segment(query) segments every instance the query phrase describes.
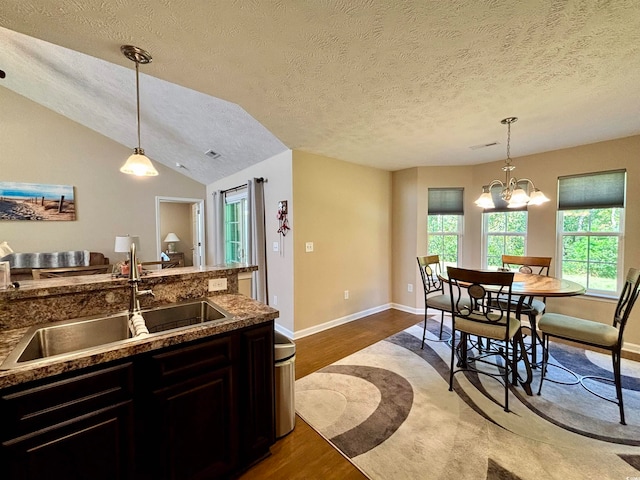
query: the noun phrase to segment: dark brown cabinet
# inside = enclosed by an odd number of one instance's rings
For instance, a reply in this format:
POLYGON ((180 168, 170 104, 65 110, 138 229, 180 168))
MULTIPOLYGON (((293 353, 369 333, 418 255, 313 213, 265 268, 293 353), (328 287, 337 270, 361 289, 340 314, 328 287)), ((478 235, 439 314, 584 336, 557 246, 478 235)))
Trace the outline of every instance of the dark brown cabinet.
POLYGON ((63 478, 68 479, 208 479, 234 476, 268 454, 275 437, 273 322, 268 323, 131 357, 128 361, 103 365, 0 391, 0 463, 11 479, 63 478))
POLYGON ((274 366, 274 347, 273 328, 267 326, 244 331, 241 335, 241 363, 240 374, 242 378, 240 397, 242 413, 241 424, 243 443, 241 447, 241 453, 244 465, 249 465, 269 454, 269 447, 274 443, 275 435, 274 421, 275 417, 274 390, 274 368, 266 368, 266 365, 274 366))
POLYGON ((228 335, 167 350, 147 357, 141 365, 147 382, 142 442, 148 452, 147 458, 154 458, 148 468, 154 479, 220 478, 238 468, 238 412, 237 369, 234 364, 238 353, 236 335, 228 335))
POLYGON ((119 365, 65 377, 52 381, 35 383, 26 388, 3 391, 0 397, 0 421, 2 428, 0 463, 10 479, 64 478, 69 479, 126 479, 132 477, 134 454, 134 431, 132 389, 132 363, 119 365))

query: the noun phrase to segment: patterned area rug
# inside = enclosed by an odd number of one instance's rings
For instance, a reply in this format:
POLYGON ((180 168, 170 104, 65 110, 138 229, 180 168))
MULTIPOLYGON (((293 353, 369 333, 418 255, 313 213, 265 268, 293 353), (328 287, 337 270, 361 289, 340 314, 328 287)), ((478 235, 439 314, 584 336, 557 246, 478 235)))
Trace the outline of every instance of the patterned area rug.
MULTIPOLYGON (((541 396, 536 395, 540 376, 539 369, 534 371, 533 396, 528 396, 521 387, 512 387, 510 393, 510 412, 505 412, 498 402, 502 401, 504 391, 501 384, 489 377, 467 373, 456 373, 453 392, 448 391, 450 348, 449 343, 437 341, 438 322, 432 321, 424 349, 420 349, 422 325, 414 326, 301 379, 296 382, 296 410, 300 416, 372 479, 576 479, 640 479, 640 364, 623 360, 626 426, 620 425, 618 407, 587 392, 579 385, 559 385, 545 380, 541 396)), ((550 344, 551 362, 584 375, 595 374, 611 369, 611 357, 559 344, 550 344)), ((569 380, 569 375, 559 367, 551 366, 548 374, 559 380, 569 380)), ((605 384, 595 387, 614 397, 614 388, 605 384)))

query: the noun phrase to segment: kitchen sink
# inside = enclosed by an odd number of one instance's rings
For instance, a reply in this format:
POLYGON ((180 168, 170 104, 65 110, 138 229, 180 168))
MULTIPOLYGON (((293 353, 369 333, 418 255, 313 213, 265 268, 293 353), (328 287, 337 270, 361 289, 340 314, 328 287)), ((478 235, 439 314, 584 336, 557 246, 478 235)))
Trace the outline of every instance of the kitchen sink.
MULTIPOLYGON (((42 327, 33 327, 27 331, 19 343, 0 366, 4 370, 54 357, 85 351, 111 344, 123 343, 131 339, 132 335, 128 326, 128 312, 103 316, 95 316, 50 323, 42 327)), ((187 328, 199 324, 207 324, 233 317, 228 312, 206 300, 199 300, 141 310, 142 315, 151 335, 187 328)))

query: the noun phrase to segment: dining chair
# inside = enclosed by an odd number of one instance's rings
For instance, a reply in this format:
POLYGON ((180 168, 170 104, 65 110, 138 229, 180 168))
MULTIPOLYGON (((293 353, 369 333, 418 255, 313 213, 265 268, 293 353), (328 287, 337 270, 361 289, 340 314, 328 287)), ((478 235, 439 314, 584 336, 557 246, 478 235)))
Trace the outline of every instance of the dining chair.
POLYGON ((430 255, 426 256, 418 256, 417 260, 422 280, 425 300, 424 327, 421 348, 424 348, 424 344, 426 339, 428 312, 429 308, 441 311, 440 329, 439 332, 439 340, 442 340, 444 319, 444 312, 451 312, 451 301, 449 295, 444 293, 444 286, 442 281, 439 276, 441 271, 440 266, 439 255, 430 255))
POLYGON ((494 378, 504 385, 504 398, 503 407, 505 411, 509 411, 508 397, 509 383, 517 383, 518 348, 524 349, 519 319, 512 315, 512 285, 514 276, 514 272, 498 272, 480 271, 449 267, 447 268, 451 301, 452 323, 452 345, 449 384, 449 390, 453 391, 453 380, 455 373, 462 371, 470 371, 489 376, 494 378), (491 343, 491 347, 483 347, 483 338, 491 343), (460 332, 459 341, 456 346, 456 332, 460 332), (455 363, 456 355, 459 360, 455 363))
MULTIPOLYGON (((512 301, 516 306, 515 313, 520 320, 522 313, 528 317, 531 331, 531 349, 532 367, 536 369, 537 363, 537 344, 541 341, 537 333, 537 318, 545 312, 546 308, 546 298, 539 299, 532 296, 528 296, 514 295, 512 301)), ((521 273, 527 273, 548 276, 552 257, 517 256, 509 255, 502 255, 502 263, 503 269, 515 270, 516 269, 521 273)))
POLYGON ((620 423, 626 426, 624 411, 621 381, 621 351, 623 343, 623 335, 628 318, 638 296, 640 280, 640 270, 631 267, 627 274, 624 286, 617 303, 612 325, 599 322, 556 313, 545 313, 541 318, 538 325, 542 333, 543 356, 542 373, 538 394, 541 394, 542 386, 546 377, 549 357, 549 339, 553 337, 609 351, 612 357, 613 373, 613 378, 594 376, 581 376, 572 371, 581 385, 589 392, 603 399, 619 405, 620 423), (585 379, 597 380, 614 383, 616 391, 616 398, 610 398, 592 390, 584 383, 585 379))
POLYGON ((34 280, 64 277, 110 273, 112 269, 112 265, 107 264, 103 265, 97 265, 68 267, 46 268, 36 268, 32 269, 32 276, 34 280))

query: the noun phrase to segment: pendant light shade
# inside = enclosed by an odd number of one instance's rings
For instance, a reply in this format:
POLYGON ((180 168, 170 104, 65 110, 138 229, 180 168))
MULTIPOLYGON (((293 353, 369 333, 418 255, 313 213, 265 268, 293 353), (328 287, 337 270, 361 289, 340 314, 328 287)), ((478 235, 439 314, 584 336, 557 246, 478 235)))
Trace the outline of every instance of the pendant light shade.
POLYGON ((130 60, 135 61, 136 71, 136 89, 137 111, 137 132, 138 146, 134 149, 134 153, 128 158, 126 162, 120 169, 121 172, 138 176, 157 176, 158 172, 153 165, 149 158, 145 156, 144 151, 140 145, 140 106, 139 83, 139 64, 146 64, 152 61, 151 55, 146 51, 134 46, 128 45, 121 46, 122 53, 130 60))
POLYGON ((144 150, 142 149, 135 148, 134 153, 129 157, 124 165, 119 169, 122 173, 135 175, 138 176, 156 176, 158 173, 149 158, 144 155, 144 150))

